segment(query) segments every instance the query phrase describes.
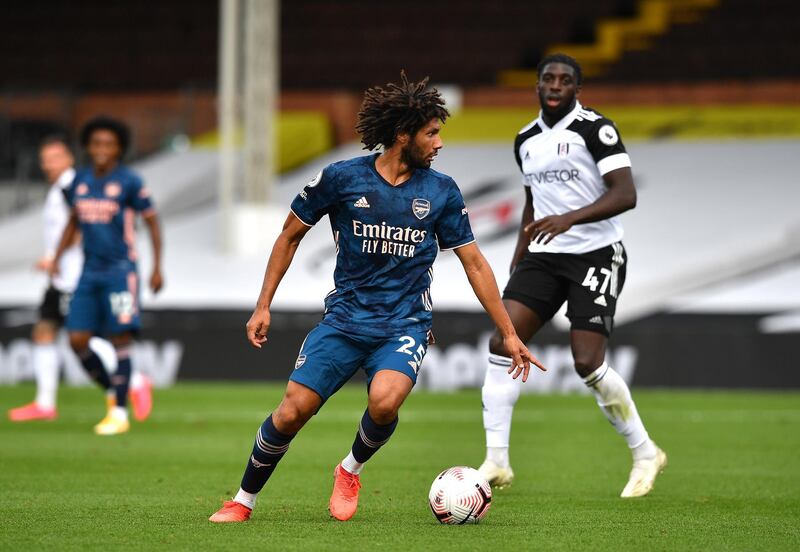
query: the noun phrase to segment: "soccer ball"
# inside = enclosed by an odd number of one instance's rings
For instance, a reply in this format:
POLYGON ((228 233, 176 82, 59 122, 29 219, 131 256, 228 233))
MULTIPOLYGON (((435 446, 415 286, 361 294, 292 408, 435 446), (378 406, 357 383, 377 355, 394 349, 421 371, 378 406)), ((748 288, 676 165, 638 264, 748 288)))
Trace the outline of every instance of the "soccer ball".
POLYGON ((491 487, 484 477, 476 470, 469 467, 460 466, 450 468, 440 473, 433 482, 429 494, 429 504, 434 515, 439 522, 445 524, 457 524, 476 523, 485 516, 491 506, 491 487))

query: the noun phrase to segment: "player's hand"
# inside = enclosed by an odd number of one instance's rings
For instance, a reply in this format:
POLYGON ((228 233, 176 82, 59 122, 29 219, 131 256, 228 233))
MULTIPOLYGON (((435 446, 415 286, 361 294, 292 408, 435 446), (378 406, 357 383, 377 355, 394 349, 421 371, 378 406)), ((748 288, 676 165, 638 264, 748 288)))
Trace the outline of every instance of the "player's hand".
POLYGON ((53 258, 49 256, 44 256, 39 258, 35 264, 35 269, 49 274, 53 265, 53 258))
POLYGON ((504 338, 504 345, 508 354, 512 360, 512 365, 507 372, 516 380, 522 374, 522 381, 526 382, 528 378, 530 370, 530 364, 533 364, 541 370, 546 372, 546 368, 541 363, 527 348, 521 341, 516 334, 504 338))
POLYGON ((259 349, 261 348, 263 343, 267 340, 267 335, 271 320, 271 316, 269 310, 256 308, 246 325, 247 338, 251 345, 259 349))
POLYGON ((544 217, 529 224, 525 227, 525 231, 532 242, 543 244, 547 244, 556 236, 569 230, 573 224, 570 218, 566 213, 562 215, 555 215, 544 217))
POLYGON ((59 264, 58 259, 54 258, 50 261, 50 265, 46 271, 51 280, 59 274, 59 264))
POLYGON ((159 269, 155 268, 152 272, 150 279, 150 287, 154 294, 159 292, 163 286, 163 277, 159 269))

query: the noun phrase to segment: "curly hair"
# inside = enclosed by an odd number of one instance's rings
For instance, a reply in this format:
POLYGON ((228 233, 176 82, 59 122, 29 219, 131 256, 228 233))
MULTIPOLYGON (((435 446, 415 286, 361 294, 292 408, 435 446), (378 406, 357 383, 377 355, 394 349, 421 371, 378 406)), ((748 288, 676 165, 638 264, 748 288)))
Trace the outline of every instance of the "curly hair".
POLYGON ((405 132, 413 136, 432 119, 439 119, 443 123, 450 114, 444 106, 445 102, 440 93, 435 88, 426 89, 429 79, 428 77, 417 83, 409 82, 404 71, 401 71, 401 84, 389 83, 384 87, 372 87, 366 90, 363 102, 360 109, 355 129, 360 134, 364 149, 372 150, 381 145, 385 148, 391 147, 396 141, 398 134, 405 132))
POLYGON ((105 116, 99 116, 92 119, 85 124, 80 133, 80 143, 85 149, 88 145, 92 134, 98 130, 107 130, 112 132, 116 136, 120 149, 120 157, 124 157, 130 144, 130 131, 127 125, 116 119, 105 116))

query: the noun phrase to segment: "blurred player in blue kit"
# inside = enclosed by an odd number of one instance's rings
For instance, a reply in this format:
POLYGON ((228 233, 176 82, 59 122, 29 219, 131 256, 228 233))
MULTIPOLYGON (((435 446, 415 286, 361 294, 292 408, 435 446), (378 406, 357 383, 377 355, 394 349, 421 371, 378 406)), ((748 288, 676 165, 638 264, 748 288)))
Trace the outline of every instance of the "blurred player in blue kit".
POLYGON ((328 507, 333 518, 344 521, 356 514, 362 467, 392 435, 398 423, 398 411, 414 385, 431 337, 432 303, 430 288, 433 276, 432 265, 439 250, 453 250, 462 263, 473 290, 496 325, 513 363, 513 377, 527 378, 531 362, 541 367, 517 336, 500 298, 494 275, 475 242, 462 196, 453 179, 429 168, 442 145, 439 131, 448 114, 439 92, 426 89, 427 79, 413 84, 403 74, 401 83, 367 89, 356 127, 367 150, 382 146, 383 152, 331 164, 319 173, 297 196, 271 253, 255 311, 247 324, 247 338, 254 347, 261 348, 270 327, 270 305, 277 288, 306 232, 327 214, 329 218, 337 253, 334 289, 326 296, 323 320, 306 336, 282 401, 259 428, 237 495, 209 519, 213 522, 240 522, 249 519, 257 497, 299 430, 356 371, 363 368, 368 380, 368 406, 362 417, 351 450, 334 469, 334 488, 328 507))
POLYGON ((153 266, 149 284, 154 293, 162 289, 161 260, 161 232, 149 191, 137 175, 121 163, 130 141, 128 128, 118 120, 100 116, 88 122, 81 132, 80 139, 91 161, 90 166, 79 170, 64 194, 72 212, 54 256, 53 271, 57 272, 58 262, 80 229, 83 239, 84 267, 72 299, 66 322, 70 344, 88 373, 106 392, 107 414, 94 428, 95 434, 112 435, 127 432, 129 428, 127 400, 131 374, 130 348, 140 326, 139 305, 139 280, 136 263, 135 229, 136 215, 140 214, 149 230, 153 249, 153 266), (117 369, 110 377, 100 358, 88 345, 93 334, 107 337, 116 349, 117 369))

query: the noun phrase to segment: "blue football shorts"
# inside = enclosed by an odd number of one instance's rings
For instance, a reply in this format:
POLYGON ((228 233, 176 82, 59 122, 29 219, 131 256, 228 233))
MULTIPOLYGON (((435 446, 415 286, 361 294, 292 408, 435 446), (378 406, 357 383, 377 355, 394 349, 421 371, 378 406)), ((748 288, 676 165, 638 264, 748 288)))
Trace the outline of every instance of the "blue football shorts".
POLYGON ((135 270, 123 269, 112 269, 101 271, 84 270, 71 300, 66 325, 68 331, 87 331, 97 335, 116 335, 127 332, 137 332, 140 327, 139 298, 139 279, 135 270))
POLYGON ((361 368, 365 371, 368 386, 376 374, 382 370, 391 370, 403 373, 415 384, 417 375, 428 346, 427 332, 423 331, 408 332, 394 337, 375 337, 355 335, 343 332, 325 323, 320 323, 306 336, 295 364, 295 369, 289 379, 313 390, 325 401, 331 396, 361 368))

